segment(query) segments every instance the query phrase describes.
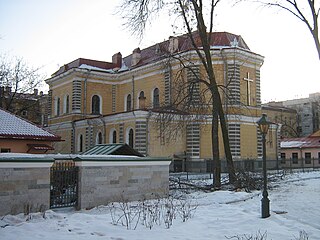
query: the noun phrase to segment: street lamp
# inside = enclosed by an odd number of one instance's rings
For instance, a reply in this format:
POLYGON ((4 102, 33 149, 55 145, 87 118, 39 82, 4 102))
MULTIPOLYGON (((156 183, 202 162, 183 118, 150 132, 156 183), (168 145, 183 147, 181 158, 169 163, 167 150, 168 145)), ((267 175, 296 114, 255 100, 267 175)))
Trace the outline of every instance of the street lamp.
POLYGON ((267 120, 267 116, 266 114, 262 114, 262 116, 257 123, 259 127, 260 131, 262 135, 263 153, 263 184, 264 182, 263 189, 263 197, 261 201, 262 203, 262 218, 266 218, 270 216, 269 205, 270 200, 268 199, 267 184, 267 178, 266 159, 266 135, 268 131, 269 127, 271 123, 267 120))

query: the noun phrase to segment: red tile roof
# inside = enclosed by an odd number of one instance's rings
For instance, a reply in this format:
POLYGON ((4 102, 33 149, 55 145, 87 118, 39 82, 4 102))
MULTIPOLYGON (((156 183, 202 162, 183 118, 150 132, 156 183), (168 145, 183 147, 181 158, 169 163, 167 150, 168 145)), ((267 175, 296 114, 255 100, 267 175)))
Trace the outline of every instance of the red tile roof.
POLYGON ((92 66, 103 69, 111 69, 115 67, 116 67, 115 64, 108 62, 99 61, 95 60, 80 58, 79 58, 61 67, 60 68, 58 71, 53 74, 55 76, 67 71, 68 70, 72 68, 76 68, 82 65, 83 64, 92 66))
MULTIPOLYGON (((135 67, 145 65, 159 60, 168 57, 169 53, 168 49, 170 40, 166 40, 166 41, 156 44, 145 49, 141 50, 141 59, 135 67)), ((234 47, 233 44, 235 38, 239 48, 241 48, 251 51, 241 36, 225 32, 213 32, 211 36, 211 41, 210 45, 214 47, 234 47)), ((194 49, 190 37, 186 34, 177 37, 178 41, 178 52, 185 52, 194 49)), ((201 43, 200 38, 197 32, 194 32, 192 35, 197 47, 201 47, 201 43)), ((131 67, 132 54, 124 58, 124 61, 127 67, 131 67)))
MULTIPOLYGON (((168 50, 170 39, 141 50, 141 58, 137 65, 133 67, 137 67, 145 65, 154 62, 158 61, 168 56, 168 50)), ((213 32, 210 45, 214 47, 228 47, 233 48, 236 42, 236 47, 251 51, 241 36, 226 32, 213 32)), ((70 69, 77 68, 82 65, 86 65, 106 70, 111 69, 118 67, 115 63, 80 58, 63 66, 56 72, 52 75, 53 77, 65 72, 70 69)), ((186 34, 177 37, 178 41, 178 52, 183 52, 188 51, 194 49, 191 41, 188 35, 186 34)), ((132 53, 122 59, 127 67, 131 68, 132 53)), ((197 47, 201 47, 201 43, 200 38, 197 32, 192 33, 192 34, 197 46, 197 47)))

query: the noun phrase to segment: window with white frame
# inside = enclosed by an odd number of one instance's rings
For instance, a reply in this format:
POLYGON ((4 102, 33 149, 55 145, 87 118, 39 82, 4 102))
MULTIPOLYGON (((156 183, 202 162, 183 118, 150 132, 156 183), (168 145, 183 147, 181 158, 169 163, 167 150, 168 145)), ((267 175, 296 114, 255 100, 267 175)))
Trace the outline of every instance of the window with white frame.
POLYGON ((103 133, 99 132, 98 133, 96 136, 96 144, 102 144, 103 140, 102 134, 103 133))
POLYGON ((132 103, 131 94, 128 94, 126 98, 126 111, 131 111, 132 109, 132 103))
POLYGON ((69 99, 69 95, 65 95, 64 97, 63 106, 63 113, 68 114, 66 113, 70 113, 69 112, 70 106, 69 108, 70 104, 69 106, 70 102, 69 99))
POLYGON ((78 152, 83 152, 83 136, 84 135, 80 134, 78 136, 78 152))
POLYGON ((132 128, 128 128, 126 131, 126 142, 129 146, 133 148, 134 146, 134 132, 132 128))
POLYGON ((145 107, 145 101, 146 97, 145 96, 144 91, 141 91, 139 94, 138 103, 139 109, 144 109, 145 107))
POLYGON ((160 102, 159 89, 157 88, 156 87, 153 91, 153 108, 159 108, 160 106, 160 102))
POLYGON ((110 131, 109 138, 109 143, 117 143, 117 133, 115 129, 113 129, 110 131))
POLYGON ((55 99, 55 115, 58 116, 60 115, 60 99, 61 98, 57 97, 55 99))
POLYGON ((92 109, 92 114, 96 114, 95 115, 101 114, 101 101, 100 96, 97 95, 93 95, 92 98, 92 106, 91 111, 92 109))

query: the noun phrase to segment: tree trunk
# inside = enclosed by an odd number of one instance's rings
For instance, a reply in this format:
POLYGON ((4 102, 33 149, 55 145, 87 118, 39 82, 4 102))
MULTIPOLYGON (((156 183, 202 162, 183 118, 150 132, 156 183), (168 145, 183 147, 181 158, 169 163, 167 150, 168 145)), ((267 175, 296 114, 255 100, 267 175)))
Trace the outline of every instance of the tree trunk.
POLYGON ((313 32, 312 33, 313 37, 316 47, 318 53, 319 61, 320 59, 320 43, 319 38, 318 31, 317 29, 313 32))
POLYGON ((213 99, 212 118, 212 126, 211 130, 212 142, 213 166, 214 184, 214 188, 217 189, 221 188, 221 163, 219 153, 219 145, 218 126, 219 126, 218 121, 218 107, 215 100, 215 96, 213 99))
POLYGON ((226 121, 224 113, 222 106, 220 95, 219 96, 219 102, 220 100, 219 109, 220 123, 221 127, 223 140, 224 146, 225 154, 227 165, 229 176, 229 182, 231 183, 235 183, 236 179, 235 169, 234 167, 233 160, 230 147, 230 143, 228 134, 228 130, 226 121))

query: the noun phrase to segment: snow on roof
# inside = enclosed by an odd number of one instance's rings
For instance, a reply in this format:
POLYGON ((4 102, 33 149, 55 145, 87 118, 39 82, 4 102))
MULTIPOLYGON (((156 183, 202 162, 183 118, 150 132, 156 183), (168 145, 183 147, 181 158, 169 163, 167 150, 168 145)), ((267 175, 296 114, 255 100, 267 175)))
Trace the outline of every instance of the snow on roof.
POLYGON ((91 70, 101 71, 110 73, 114 73, 114 70, 110 69, 105 69, 93 66, 86 64, 82 64, 78 67, 81 68, 91 70))
POLYGON ((299 141, 288 141, 286 142, 281 142, 281 148, 298 148, 300 147, 305 143, 307 142, 299 141))
POLYGON ((120 70, 119 68, 117 69, 106 69, 93 66, 86 64, 81 64, 78 68, 85 69, 96 71, 100 71, 110 73, 114 73, 118 72, 127 71, 129 69, 126 65, 124 61, 122 61, 122 64, 120 70))
POLYGON ((280 147, 283 148, 320 148, 320 137, 304 137, 302 138, 288 138, 281 140, 280 147))
POLYGON ((61 138, 35 125, 34 124, 15 115, 2 109, 0 109, 0 124, 1 122, 0 131, 0 138, 4 138, 27 139, 50 140, 56 141, 59 141, 61 138))

